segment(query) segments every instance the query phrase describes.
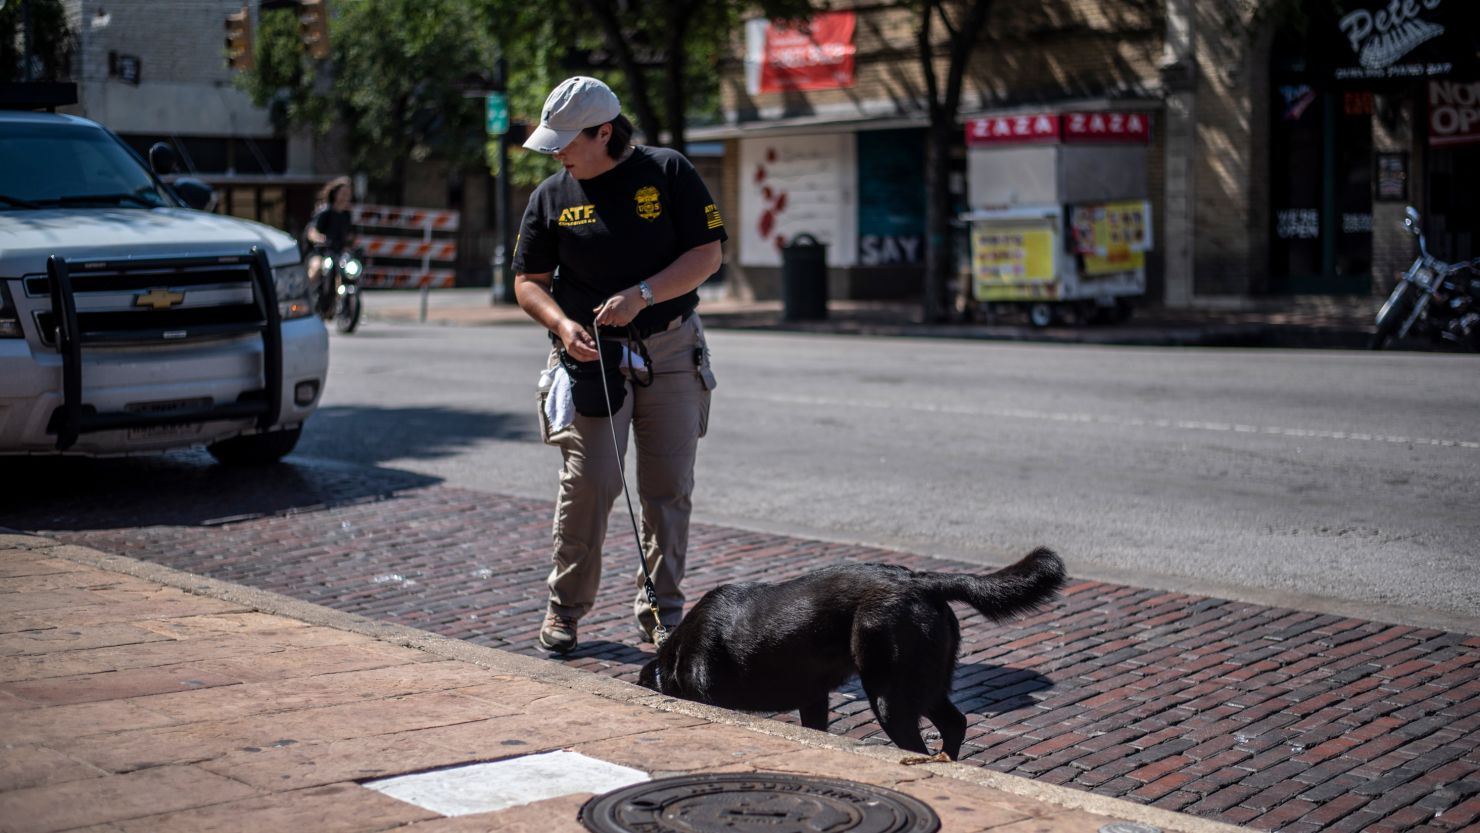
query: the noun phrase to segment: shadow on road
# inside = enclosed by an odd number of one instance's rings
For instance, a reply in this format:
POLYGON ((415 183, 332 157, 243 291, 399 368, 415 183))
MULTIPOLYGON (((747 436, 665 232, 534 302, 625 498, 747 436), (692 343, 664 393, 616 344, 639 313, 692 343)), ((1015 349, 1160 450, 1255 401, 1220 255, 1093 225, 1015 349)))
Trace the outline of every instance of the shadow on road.
POLYGON ((1032 695, 1052 689, 1055 684, 1051 679, 1033 671, 988 663, 964 662, 959 664, 954 677, 952 700, 963 712, 994 716, 1033 706, 1037 702, 1032 695))
POLYGON ((532 399, 529 412, 516 414, 477 412, 441 407, 355 407, 341 406, 321 408, 307 424, 297 450, 299 454, 356 462, 366 465, 407 458, 430 459, 456 456, 481 440, 527 441, 539 439, 532 399))
POLYGON ((6 477, 0 487, 0 526, 32 532, 172 526, 210 526, 247 518, 288 514, 383 498, 397 492, 427 487, 441 481, 437 478, 407 472, 304 459, 294 454, 277 465, 247 468, 221 467, 203 450, 148 457, 104 459, 71 458, 16 458, 5 461, 6 477))

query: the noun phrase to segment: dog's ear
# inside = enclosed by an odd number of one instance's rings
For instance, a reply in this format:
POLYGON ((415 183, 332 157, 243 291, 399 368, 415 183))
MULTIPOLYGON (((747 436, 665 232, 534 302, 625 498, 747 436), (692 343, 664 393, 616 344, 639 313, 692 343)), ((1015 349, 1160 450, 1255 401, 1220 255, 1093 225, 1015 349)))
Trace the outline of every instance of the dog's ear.
POLYGON ((638 678, 638 684, 646 688, 656 691, 660 691, 657 679, 658 660, 655 658, 648 662, 641 668, 638 678))

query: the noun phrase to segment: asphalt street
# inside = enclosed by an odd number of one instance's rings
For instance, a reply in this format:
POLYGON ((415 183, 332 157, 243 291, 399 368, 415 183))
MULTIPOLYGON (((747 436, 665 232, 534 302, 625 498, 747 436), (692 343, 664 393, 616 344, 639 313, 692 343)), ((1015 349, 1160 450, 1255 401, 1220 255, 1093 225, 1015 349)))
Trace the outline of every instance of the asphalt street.
MULTIPOLYGON (((1056 548, 1078 576, 1473 631, 1480 620, 1480 512, 1480 394, 1476 358, 1457 355, 1033 345, 710 330, 709 337, 719 384, 697 471, 696 520, 878 546, 990 564, 1004 563, 1040 543, 1056 548)), ((549 343, 535 325, 461 328, 371 322, 354 336, 334 336, 331 374, 321 411, 309 424, 297 454, 423 473, 467 489, 545 500, 553 499, 560 455, 538 442, 534 411, 535 382, 549 343)))

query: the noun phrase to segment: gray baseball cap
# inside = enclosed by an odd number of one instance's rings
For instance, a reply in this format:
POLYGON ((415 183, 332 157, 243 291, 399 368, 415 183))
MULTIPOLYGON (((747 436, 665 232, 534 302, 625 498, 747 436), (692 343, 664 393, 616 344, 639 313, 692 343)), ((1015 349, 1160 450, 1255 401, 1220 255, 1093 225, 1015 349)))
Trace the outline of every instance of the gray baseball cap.
POLYGON ((584 129, 612 121, 620 115, 621 110, 617 95, 604 83, 592 77, 574 76, 560 83, 548 97, 543 107, 540 123, 523 144, 523 148, 543 153, 554 153, 560 151, 584 129))

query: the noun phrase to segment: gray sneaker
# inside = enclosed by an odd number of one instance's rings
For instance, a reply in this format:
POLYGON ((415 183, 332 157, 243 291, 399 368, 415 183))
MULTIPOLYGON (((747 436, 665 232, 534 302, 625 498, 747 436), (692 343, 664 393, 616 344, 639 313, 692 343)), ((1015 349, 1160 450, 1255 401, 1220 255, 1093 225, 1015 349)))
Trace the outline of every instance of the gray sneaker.
POLYGON ((577 644, 577 618, 566 616, 553 612, 547 613, 538 638, 539 644, 547 651, 564 654, 575 648, 577 644))

